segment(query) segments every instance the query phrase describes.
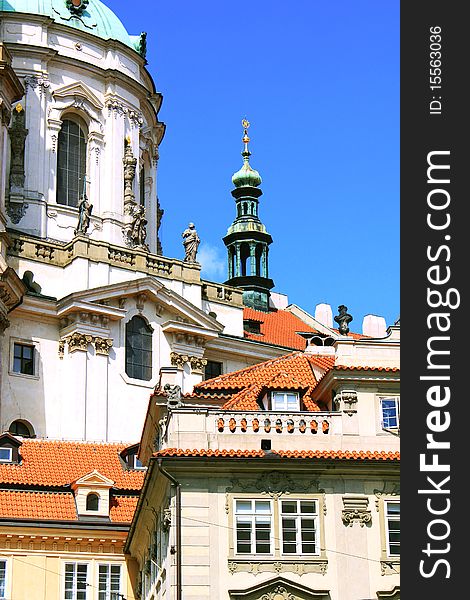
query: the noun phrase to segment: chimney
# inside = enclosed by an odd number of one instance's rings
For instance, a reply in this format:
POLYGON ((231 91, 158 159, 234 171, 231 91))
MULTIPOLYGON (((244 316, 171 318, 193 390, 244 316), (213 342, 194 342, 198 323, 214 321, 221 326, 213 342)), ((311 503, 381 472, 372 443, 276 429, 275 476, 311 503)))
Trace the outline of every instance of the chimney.
POLYGON ((382 317, 370 314, 365 316, 363 320, 363 335, 374 338, 382 338, 386 337, 387 333, 386 332, 387 328, 385 319, 382 317))
POLYGON ((316 305, 315 312, 315 319, 322 324, 329 328, 333 328, 333 319, 332 310, 330 305, 325 303, 321 303, 316 305))

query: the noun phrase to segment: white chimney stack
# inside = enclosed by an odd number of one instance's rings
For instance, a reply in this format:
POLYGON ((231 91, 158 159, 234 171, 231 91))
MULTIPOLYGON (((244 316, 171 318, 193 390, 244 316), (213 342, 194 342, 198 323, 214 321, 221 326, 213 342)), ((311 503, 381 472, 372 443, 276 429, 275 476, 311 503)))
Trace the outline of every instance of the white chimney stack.
POLYGON ((333 328, 333 317, 332 310, 330 305, 325 303, 320 304, 316 305, 315 312, 315 320, 329 328, 333 328))
POLYGON ((372 315, 366 315, 363 320, 363 335, 374 338, 382 338, 386 337, 387 333, 386 332, 387 328, 385 318, 380 316, 372 315))

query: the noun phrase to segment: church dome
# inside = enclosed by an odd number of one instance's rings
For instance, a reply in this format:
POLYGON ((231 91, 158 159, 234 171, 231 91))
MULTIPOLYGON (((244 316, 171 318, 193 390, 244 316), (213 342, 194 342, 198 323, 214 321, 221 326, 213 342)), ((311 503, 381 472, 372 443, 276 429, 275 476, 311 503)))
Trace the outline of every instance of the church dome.
POLYGON ((257 187, 261 184, 262 180, 259 172, 251 167, 248 161, 248 155, 244 159, 244 163, 241 169, 235 173, 232 177, 232 181, 236 188, 247 186, 257 187))
POLYGON ((13 12, 31 15, 43 15, 49 17, 59 24, 81 30, 106 40, 117 40, 137 51, 138 37, 130 36, 117 16, 100 0, 0 0, 0 12, 13 12))

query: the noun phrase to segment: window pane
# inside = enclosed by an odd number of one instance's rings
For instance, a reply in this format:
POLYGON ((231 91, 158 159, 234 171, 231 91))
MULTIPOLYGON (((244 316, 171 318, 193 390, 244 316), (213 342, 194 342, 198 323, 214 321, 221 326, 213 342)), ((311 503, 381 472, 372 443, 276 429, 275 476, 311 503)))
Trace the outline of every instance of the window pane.
POLYGON ((265 514, 270 514, 271 510, 270 503, 269 501, 256 501, 255 504, 255 510, 258 515, 260 513, 265 514))
POLYGON ((283 501, 282 504, 282 513, 296 513, 297 511, 297 502, 295 501, 283 501))
POLYGON ((252 505, 251 501, 247 501, 237 500, 236 503, 236 512, 239 513, 250 513, 252 509, 252 505))
POLYGON ((400 515, 400 504, 398 503, 387 503, 387 514, 390 515, 400 515))
POLYGON ((314 501, 303 501, 301 502, 300 503, 300 512, 303 514, 316 514, 316 502, 314 501))

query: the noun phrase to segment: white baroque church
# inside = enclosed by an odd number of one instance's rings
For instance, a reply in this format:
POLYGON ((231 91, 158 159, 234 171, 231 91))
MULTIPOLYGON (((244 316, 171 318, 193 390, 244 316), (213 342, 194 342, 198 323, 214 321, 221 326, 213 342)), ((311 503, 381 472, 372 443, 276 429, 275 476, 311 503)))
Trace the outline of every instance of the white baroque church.
MULTIPOLYGON (((99 0, 0 0, 0 84, 1 120, 0 143, 0 266, 1 368, 0 430, 26 436, 75 440, 138 441, 150 395, 163 374, 188 393, 204 376, 204 369, 215 366, 215 375, 285 354, 286 346, 244 336, 243 289, 202 280, 198 262, 164 257, 158 237, 162 213, 157 196, 157 171, 160 145, 166 128, 157 116, 163 99, 146 66, 146 35, 131 36, 113 12, 99 0)), ((244 169, 253 172, 245 155, 244 169)), ((260 221, 256 215, 241 219, 260 221)))

